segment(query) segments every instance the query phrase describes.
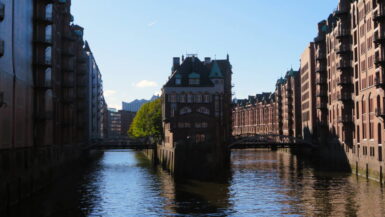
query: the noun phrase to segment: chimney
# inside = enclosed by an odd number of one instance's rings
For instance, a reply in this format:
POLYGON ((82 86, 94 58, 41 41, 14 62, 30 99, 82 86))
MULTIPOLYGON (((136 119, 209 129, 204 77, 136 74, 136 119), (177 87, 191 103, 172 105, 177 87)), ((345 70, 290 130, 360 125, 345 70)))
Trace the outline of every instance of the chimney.
POLYGON ((174 57, 173 59, 172 74, 180 65, 180 58, 178 57, 174 57))
POLYGON ((205 57, 205 62, 204 60, 205 64, 210 64, 211 60, 211 58, 209 57, 205 57))

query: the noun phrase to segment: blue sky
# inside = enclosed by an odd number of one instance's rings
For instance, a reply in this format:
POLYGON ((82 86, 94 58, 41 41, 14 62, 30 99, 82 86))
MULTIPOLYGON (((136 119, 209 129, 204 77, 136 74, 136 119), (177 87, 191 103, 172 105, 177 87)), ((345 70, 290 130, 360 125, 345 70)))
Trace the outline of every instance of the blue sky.
POLYGON ((103 77, 105 95, 109 107, 121 108, 121 101, 130 101, 137 98, 150 98, 153 94, 158 92, 166 81, 171 72, 172 57, 188 53, 198 54, 201 59, 207 56, 214 58, 223 59, 229 53, 234 72, 233 76, 234 90, 237 98, 241 98, 264 91, 273 91, 276 79, 283 75, 290 67, 298 68, 300 55, 308 44, 316 35, 317 23, 328 16, 337 6, 337 0, 281 0, 273 1, 251 0, 140 0, 73 0, 72 13, 75 18, 75 23, 85 27, 85 38, 89 43, 96 58, 103 77))

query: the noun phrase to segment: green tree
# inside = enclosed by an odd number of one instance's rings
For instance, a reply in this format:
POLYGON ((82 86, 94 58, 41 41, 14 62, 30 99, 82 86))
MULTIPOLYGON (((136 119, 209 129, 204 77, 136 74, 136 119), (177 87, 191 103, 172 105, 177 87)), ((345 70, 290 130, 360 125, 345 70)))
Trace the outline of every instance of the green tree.
POLYGON ((129 136, 135 138, 143 138, 147 140, 152 140, 155 142, 161 142, 163 134, 162 125, 161 101, 161 99, 158 99, 151 102, 145 104, 141 106, 134 119, 132 123, 128 132, 129 136))

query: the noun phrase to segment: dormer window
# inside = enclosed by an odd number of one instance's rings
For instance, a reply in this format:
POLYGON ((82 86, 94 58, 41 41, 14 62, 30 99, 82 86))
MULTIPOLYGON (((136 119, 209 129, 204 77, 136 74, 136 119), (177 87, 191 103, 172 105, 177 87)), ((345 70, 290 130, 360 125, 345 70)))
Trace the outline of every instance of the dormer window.
POLYGON ((199 85, 200 83, 200 75, 194 72, 193 72, 189 74, 189 85, 199 85))
POLYGON ((182 83, 182 79, 180 74, 177 74, 175 77, 175 85, 181 85, 182 83))

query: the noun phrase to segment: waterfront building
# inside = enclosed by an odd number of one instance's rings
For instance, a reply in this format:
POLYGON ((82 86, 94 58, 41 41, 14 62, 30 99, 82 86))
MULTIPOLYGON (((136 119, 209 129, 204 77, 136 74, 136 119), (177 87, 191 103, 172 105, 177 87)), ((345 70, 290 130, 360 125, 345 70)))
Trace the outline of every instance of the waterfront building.
POLYGON ((108 111, 108 138, 117 138, 121 137, 121 114, 118 110, 113 108, 109 108, 108 111))
POLYGON ((319 139, 326 139, 328 134, 328 92, 327 69, 328 61, 326 54, 326 35, 330 30, 335 21, 331 15, 328 20, 321 21, 318 25, 318 35, 314 39, 314 46, 315 52, 314 52, 316 64, 315 68, 316 78, 316 107, 317 113, 316 117, 317 127, 317 131, 319 139))
MULTIPOLYGON (((384 77, 385 58, 384 51, 385 33, 385 2, 381 0, 358 0, 354 1, 340 0, 337 8, 327 19, 318 23, 318 33, 314 40, 306 49, 301 57, 300 84, 302 99, 301 104, 293 103, 291 99, 293 88, 297 85, 295 76, 289 76, 294 73, 290 70, 284 78, 278 79, 276 87, 277 134, 285 135, 307 139, 305 128, 312 135, 313 142, 320 145, 320 156, 330 159, 338 165, 349 164, 354 172, 383 181, 383 143, 385 110, 384 77), (303 123, 298 134, 297 122, 303 123), (299 110, 303 115, 295 115, 299 110), (314 82, 313 70, 316 74, 314 82), (318 134, 313 133, 315 128, 318 134), (314 108, 315 103, 316 113, 314 108)), ((244 114, 252 102, 248 100, 240 100, 233 112, 240 115, 233 118, 235 122, 234 131, 237 136, 251 132, 246 128, 249 121, 244 119, 250 117, 244 114)))
POLYGON ((85 66, 87 70, 88 92, 88 101, 90 102, 88 105, 88 112, 89 128, 88 128, 91 139, 98 139, 102 138, 102 131, 101 127, 103 120, 103 113, 106 112, 104 106, 103 90, 103 86, 102 75, 100 71, 95 58, 87 41, 85 45, 84 49, 86 53, 87 63, 85 66))
POLYGON ((62 168, 76 161, 90 140, 88 132, 88 118, 87 114, 90 101, 87 100, 87 93, 90 87, 87 81, 89 71, 85 66, 87 62, 83 36, 83 28, 73 23, 73 17, 70 12, 71 0, 51 1, 25 1, 11 0, 0 2, 0 160, 4 166, 0 172, 0 201, 8 201, 8 204, 0 203, 0 211, 6 206, 14 204, 31 194, 38 191, 48 183, 59 176, 62 168))
POLYGON ((350 13, 351 33, 352 39, 351 48, 353 52, 352 64, 354 87, 354 111, 353 115, 355 122, 355 130, 351 130, 354 134, 353 141, 353 145, 348 147, 346 151, 353 169, 358 173, 365 174, 370 177, 374 177, 383 181, 383 170, 384 166, 383 157, 384 125, 384 107, 385 103, 384 90, 384 71, 385 61, 384 54, 385 7, 385 2, 380 0, 370 1, 365 1, 361 0, 351 3, 350 13))
MULTIPOLYGON (((220 168, 224 164, 227 157, 227 146, 230 142, 231 130, 231 81, 232 69, 229 59, 221 60, 211 60, 211 58, 206 58, 203 62, 195 55, 189 55, 185 60, 183 56, 180 64, 180 58, 174 58, 173 62, 172 73, 167 82, 162 89, 162 108, 164 136, 164 143, 160 145, 158 149, 161 161, 167 162, 168 167, 175 173, 183 173, 186 175, 191 175, 199 169, 220 168), (213 160, 209 165, 208 158, 213 160), (186 155, 188 151, 190 155, 186 155)), ((220 172, 212 169, 211 172, 220 172)))
POLYGON ((314 139, 316 139, 316 106, 316 85, 315 62, 314 47, 314 43, 310 43, 308 47, 304 51, 301 56, 300 62, 301 66, 300 65, 301 93, 301 119, 302 123, 301 130, 301 134, 304 139, 311 142, 314 139))
POLYGON ((247 134, 253 135, 256 134, 276 134, 277 129, 278 127, 276 117, 277 119, 276 110, 276 102, 275 93, 266 93, 258 94, 255 96, 249 96, 249 98, 245 100, 239 100, 237 101, 233 111, 233 135, 236 136, 247 134))
POLYGON ((293 137, 301 137, 301 93, 300 72, 291 69, 286 73, 285 78, 281 79, 277 83, 277 88, 280 90, 276 91, 277 93, 278 101, 280 105, 278 116, 282 116, 282 135, 293 137))

